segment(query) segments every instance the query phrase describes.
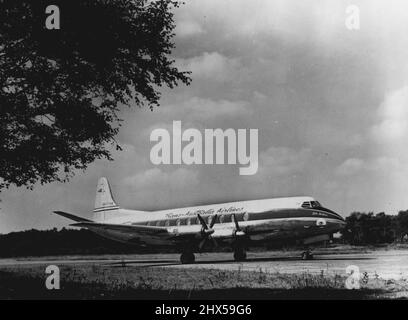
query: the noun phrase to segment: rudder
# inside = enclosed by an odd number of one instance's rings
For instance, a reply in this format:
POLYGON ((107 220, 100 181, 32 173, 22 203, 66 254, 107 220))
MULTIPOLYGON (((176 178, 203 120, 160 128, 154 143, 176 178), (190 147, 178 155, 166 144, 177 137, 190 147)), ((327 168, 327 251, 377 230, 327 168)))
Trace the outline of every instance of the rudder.
POLYGON ((94 213, 94 217, 95 221, 103 221, 105 217, 105 212, 110 211, 116 210, 120 208, 114 200, 110 187, 108 180, 105 177, 101 177, 98 182, 96 191, 95 206, 93 211, 94 213))

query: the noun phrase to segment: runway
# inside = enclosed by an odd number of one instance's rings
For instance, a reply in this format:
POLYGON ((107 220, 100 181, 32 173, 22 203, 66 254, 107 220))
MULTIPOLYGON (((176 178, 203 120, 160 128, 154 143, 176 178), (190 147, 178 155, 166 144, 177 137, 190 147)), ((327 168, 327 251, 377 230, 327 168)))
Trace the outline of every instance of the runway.
POLYGON ((220 263, 208 262, 203 261, 193 265, 183 265, 178 267, 185 268, 215 268, 225 270, 234 270, 261 271, 271 273, 293 274, 306 273, 332 275, 346 275, 346 268, 351 265, 357 266, 361 276, 366 272, 370 278, 395 279, 393 280, 408 279, 408 251, 397 251, 377 251, 369 253, 349 254, 339 254, 315 255, 314 260, 305 261, 296 256, 267 258, 269 257, 252 257, 249 254, 248 260, 242 263, 238 263, 234 261, 224 261, 220 263))
POLYGON ((300 259, 298 252, 248 252, 246 262, 235 262, 232 258, 232 253, 210 253, 196 254, 196 263, 185 265, 180 264, 178 254, 117 255, 107 256, 77 256, 53 257, 6 259, 0 259, 0 267, 5 266, 34 265, 42 264, 47 265, 53 264, 57 265, 78 264, 97 264, 114 267, 122 265, 151 268, 159 267, 166 268, 194 268, 251 271, 272 273, 293 274, 306 273, 332 275, 346 275, 346 268, 351 265, 357 266, 361 275, 365 273, 371 278, 393 279, 395 280, 408 279, 408 250, 377 250, 363 253, 315 253, 315 259, 306 261, 300 259))

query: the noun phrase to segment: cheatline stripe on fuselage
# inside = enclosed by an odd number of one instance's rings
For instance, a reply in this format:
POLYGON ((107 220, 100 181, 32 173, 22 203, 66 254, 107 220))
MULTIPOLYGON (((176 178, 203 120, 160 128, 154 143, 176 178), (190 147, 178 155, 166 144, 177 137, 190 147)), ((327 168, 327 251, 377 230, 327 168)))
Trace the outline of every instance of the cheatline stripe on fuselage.
MULTIPOLYGON (((258 220, 246 221, 242 221, 240 225, 244 228, 250 226, 255 226, 261 224, 267 223, 272 221, 274 222, 283 223, 291 221, 304 222, 315 222, 317 218, 313 217, 289 217, 291 218, 286 218, 268 219, 258 220)), ((340 219, 334 218, 327 218, 324 220, 328 223, 338 223, 340 219)), ((270 232, 272 230, 261 230, 257 231, 252 231, 251 234, 260 233, 270 232)), ((231 222, 228 223, 231 224, 231 222)))
MULTIPOLYGON (((248 219, 246 220, 242 219, 245 213, 234 214, 239 222, 244 221, 269 220, 281 219, 298 218, 331 218, 337 220, 343 220, 343 218, 337 214, 333 212, 309 209, 281 209, 277 210, 273 210, 262 212, 252 213, 248 212, 248 219)), ((165 227, 172 226, 184 226, 188 225, 186 220, 190 219, 192 225, 201 223, 197 220, 197 216, 182 216, 184 217, 172 218, 164 218, 140 222, 131 223, 134 225, 155 225, 159 222, 163 223, 168 222, 168 224, 159 226, 165 227), (177 221, 181 221, 179 225, 177 225, 177 221)), ((225 223, 232 223, 232 214, 221 214, 225 217, 221 223, 219 219, 221 215, 218 215, 216 224, 225 223)), ((209 216, 214 216, 212 215, 203 215, 204 220, 209 216)))

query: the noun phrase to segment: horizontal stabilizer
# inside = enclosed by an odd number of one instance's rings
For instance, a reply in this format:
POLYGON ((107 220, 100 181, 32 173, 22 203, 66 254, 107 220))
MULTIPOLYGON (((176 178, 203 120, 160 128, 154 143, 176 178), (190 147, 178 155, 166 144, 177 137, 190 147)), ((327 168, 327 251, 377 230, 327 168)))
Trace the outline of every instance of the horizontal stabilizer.
POLYGON ((72 220, 78 222, 92 222, 92 221, 75 215, 68 213, 60 211, 53 211, 54 213, 64 217, 72 220))

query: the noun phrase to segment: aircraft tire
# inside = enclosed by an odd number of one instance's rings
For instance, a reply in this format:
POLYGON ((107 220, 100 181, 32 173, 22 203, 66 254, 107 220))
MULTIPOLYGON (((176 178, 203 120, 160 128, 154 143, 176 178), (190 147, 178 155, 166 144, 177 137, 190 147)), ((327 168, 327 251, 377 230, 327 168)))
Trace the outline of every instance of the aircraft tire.
POLYGON ((302 260, 313 260, 313 254, 311 253, 312 252, 307 251, 303 252, 301 256, 302 260))
POLYGON ((235 261, 242 261, 246 260, 246 254, 245 250, 241 249, 239 249, 234 251, 234 257, 235 261))
POLYGON ((194 253, 182 253, 180 257, 180 262, 183 264, 190 264, 195 262, 195 257, 194 253))

